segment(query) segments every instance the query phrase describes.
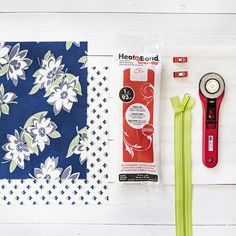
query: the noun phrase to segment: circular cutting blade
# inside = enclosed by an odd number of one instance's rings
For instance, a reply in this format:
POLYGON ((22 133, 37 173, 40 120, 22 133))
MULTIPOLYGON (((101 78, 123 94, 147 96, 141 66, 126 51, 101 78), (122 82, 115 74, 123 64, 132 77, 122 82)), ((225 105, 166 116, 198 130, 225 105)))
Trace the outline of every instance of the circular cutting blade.
POLYGON ((218 98, 224 91, 225 89, 225 84, 223 78, 218 74, 213 72, 211 73, 205 74, 201 79, 199 83, 199 88, 202 94, 206 97, 212 99, 218 98))

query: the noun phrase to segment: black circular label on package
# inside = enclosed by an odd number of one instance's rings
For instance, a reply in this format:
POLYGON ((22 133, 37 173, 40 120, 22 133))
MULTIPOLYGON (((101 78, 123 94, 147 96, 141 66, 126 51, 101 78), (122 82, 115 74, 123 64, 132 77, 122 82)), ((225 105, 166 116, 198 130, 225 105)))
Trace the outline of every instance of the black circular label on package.
POLYGON ((131 102, 134 98, 134 90, 132 88, 128 87, 124 87, 120 90, 119 95, 120 99, 124 102, 126 103, 131 102))

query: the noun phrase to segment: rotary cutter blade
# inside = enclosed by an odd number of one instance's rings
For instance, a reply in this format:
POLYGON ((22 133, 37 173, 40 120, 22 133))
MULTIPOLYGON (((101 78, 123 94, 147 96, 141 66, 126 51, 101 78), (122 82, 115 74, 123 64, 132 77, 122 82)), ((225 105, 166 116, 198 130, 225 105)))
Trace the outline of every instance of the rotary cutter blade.
POLYGON ((225 84, 223 78, 218 74, 213 72, 204 75, 201 79, 199 83, 199 95, 202 103, 203 111, 203 151, 202 156, 204 165, 209 168, 212 168, 216 166, 218 162, 218 128, 219 112, 221 103, 224 96, 225 88, 225 84))

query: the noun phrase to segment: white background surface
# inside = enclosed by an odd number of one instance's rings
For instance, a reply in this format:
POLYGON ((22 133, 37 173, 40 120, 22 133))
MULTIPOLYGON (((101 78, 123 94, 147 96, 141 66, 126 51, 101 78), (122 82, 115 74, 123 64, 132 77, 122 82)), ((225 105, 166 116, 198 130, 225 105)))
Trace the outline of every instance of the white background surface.
MULTIPOLYGON (((171 69, 167 65, 163 80, 163 101, 165 108, 162 113, 163 120, 162 135, 162 184, 158 186, 152 185, 142 185, 123 186, 114 184, 111 177, 110 190, 110 197, 111 201, 109 206, 31 206, 8 206, 0 207, 0 233, 5 236, 18 235, 60 235, 138 235, 152 235, 171 236, 175 234, 174 223, 173 159, 172 151, 173 139, 173 114, 168 102, 169 97, 177 94, 181 95, 187 90, 198 99, 193 114, 193 212, 194 236, 217 235, 236 236, 236 230, 236 160, 234 149, 236 142, 235 108, 236 92, 235 84, 236 50, 232 46, 236 37, 236 3, 232 0, 225 1, 215 0, 182 0, 168 0, 164 1, 156 0, 122 0, 118 1, 98 0, 89 0, 85 1, 75 0, 43 0, 39 1, 21 0, 12 0, 4 1, 0 0, 0 31, 2 40, 37 40, 89 40, 90 63, 103 64, 111 64, 115 34, 122 30, 144 30, 156 33, 163 31, 175 41, 175 32, 180 35, 180 40, 187 38, 186 54, 191 56, 189 68, 193 76, 184 82, 176 82, 169 76, 171 69), (204 168, 201 163, 201 108, 197 93, 197 84, 201 76, 210 70, 214 70, 222 74, 226 81, 228 91, 224 99, 221 113, 220 162, 218 167, 211 171, 204 168), (197 40, 201 46, 198 51, 193 47, 197 40), (206 32, 210 32, 210 36, 206 36, 206 32)), ((115 142, 117 130, 111 128, 110 145, 110 158, 116 158, 115 154, 117 149, 115 142)), ((111 113, 110 123, 113 128, 116 120, 114 93, 111 89, 110 105, 111 113)), ((171 60, 172 51, 170 46, 166 59, 171 60)), ((111 85, 118 78, 111 76, 111 85)))

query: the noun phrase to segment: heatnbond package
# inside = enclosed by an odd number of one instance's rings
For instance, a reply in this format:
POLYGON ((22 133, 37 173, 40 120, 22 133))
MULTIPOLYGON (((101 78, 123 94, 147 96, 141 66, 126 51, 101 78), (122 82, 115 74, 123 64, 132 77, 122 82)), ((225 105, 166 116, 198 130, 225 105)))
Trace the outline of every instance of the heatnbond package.
POLYGON ((138 46, 135 42, 132 47, 128 49, 123 46, 115 56, 117 69, 119 76, 119 100, 122 122, 121 133, 119 169, 119 182, 144 182, 148 181, 157 182, 159 181, 159 146, 160 124, 159 118, 160 104, 161 72, 161 59, 159 47, 155 45, 151 48, 149 44, 146 48, 145 41, 147 40, 139 40, 138 46))

